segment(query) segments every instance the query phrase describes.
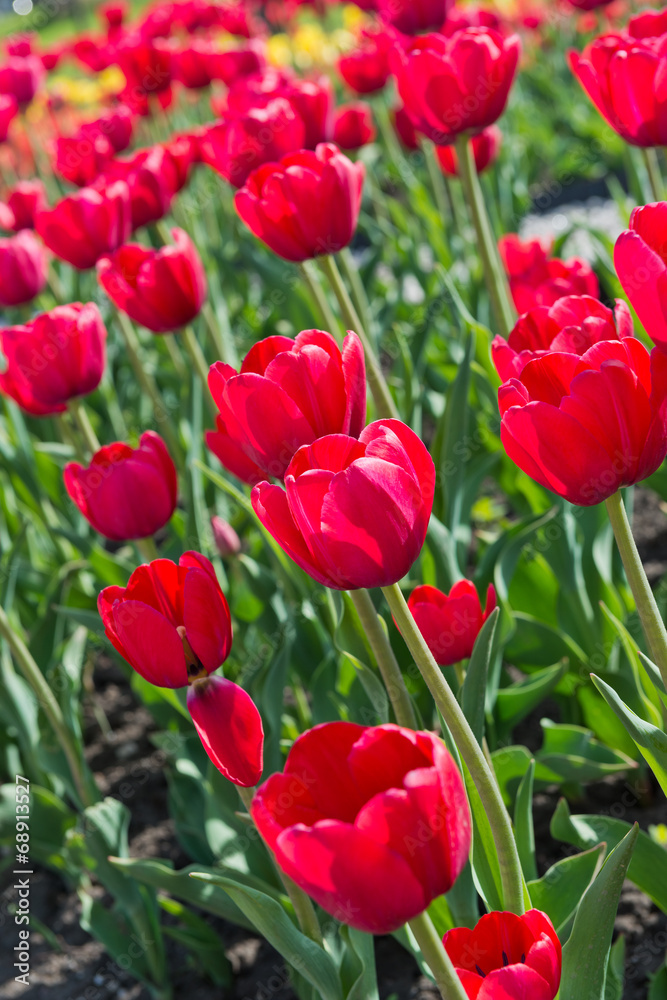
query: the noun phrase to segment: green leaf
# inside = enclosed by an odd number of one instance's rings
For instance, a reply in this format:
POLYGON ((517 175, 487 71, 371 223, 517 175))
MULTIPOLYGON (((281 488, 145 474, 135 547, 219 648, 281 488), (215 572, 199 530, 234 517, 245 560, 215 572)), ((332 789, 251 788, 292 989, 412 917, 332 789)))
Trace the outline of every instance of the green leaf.
POLYGON ((204 920, 179 901, 165 896, 160 896, 158 900, 159 906, 166 912, 183 923, 185 927, 166 926, 163 931, 167 936, 185 946, 198 960, 205 973, 215 985, 231 987, 233 979, 232 967, 224 952, 219 936, 204 920))
POLYGON ((608 956, 620 894, 640 829, 636 824, 609 855, 597 877, 585 892, 576 915, 571 935, 563 950, 563 962, 560 995, 560 1000, 604 1000, 605 981, 608 956))
POLYGON ((552 865, 542 878, 533 880, 527 884, 533 906, 547 913, 560 937, 578 908, 584 891, 594 877, 605 854, 605 846, 601 844, 586 851, 566 858, 552 865))
POLYGON ((121 967, 127 969, 135 978, 149 986, 153 984, 146 958, 146 953, 141 938, 137 939, 136 935, 123 927, 117 916, 85 892, 80 892, 81 908, 80 924, 82 928, 103 944, 113 960, 122 963, 121 967))
MULTIPOLYGON (((63 852, 67 832, 73 828, 76 822, 76 815, 51 790, 30 783, 30 814, 26 818, 30 828, 30 856, 35 860, 62 871, 67 869, 67 859, 63 852)), ((15 841, 17 812, 16 807, 16 786, 9 783, 0 787, 0 845, 9 846, 15 841)))
POLYGON ((613 688, 598 677, 592 673, 592 680, 608 704, 622 722, 656 777, 664 793, 667 794, 667 734, 650 723, 643 720, 630 709, 621 699, 613 688))
POLYGON ((623 1000, 625 955, 625 938, 621 934, 610 950, 607 967, 607 973, 604 996, 604 1000, 623 1000))
POLYGON ((466 765, 462 765, 473 821, 473 834, 470 858, 475 884, 489 911, 503 910, 502 882, 497 853, 490 823, 466 765))
POLYGON ((582 727, 554 723, 549 720, 542 720, 541 724, 544 731, 544 745, 536 755, 536 760, 557 772, 565 782, 586 782, 596 780, 605 775, 636 769, 636 763, 623 754, 606 746, 593 738, 589 730, 582 727))
POLYGON ((216 874, 214 869, 204 869, 199 865, 192 865, 176 871, 169 861, 153 860, 110 858, 110 863, 142 884, 158 889, 183 901, 249 930, 257 930, 251 922, 221 888, 213 884, 205 884, 190 877, 193 872, 207 871, 211 874, 216 874))
MULTIPOLYGON (((605 843, 609 851, 620 843, 631 828, 629 823, 603 815, 571 815, 566 799, 561 799, 552 818, 550 829, 551 835, 557 840, 563 841, 583 850, 605 843)), ((646 834, 640 831, 628 872, 628 878, 654 902, 663 912, 667 913, 667 852, 646 834)))
POLYGON ((318 990, 323 1000, 342 1000, 342 988, 339 975, 334 962, 324 949, 298 930, 280 903, 270 896, 217 874, 193 872, 190 878, 221 887, 253 923, 258 930, 292 967, 318 990))
POLYGON ((498 722, 498 735, 501 740, 512 731, 517 724, 529 715, 532 710, 540 704, 557 685, 567 671, 567 662, 556 666, 545 668, 506 688, 501 688, 498 692, 495 711, 498 722))
POLYGON ((514 816, 515 838, 524 876, 527 881, 537 880, 537 869, 535 853, 535 843, 532 804, 535 769, 535 760, 532 759, 518 789, 514 810, 514 816))
POLYGON ((654 976, 651 981, 647 1000, 663 1000, 667 995, 667 966, 663 965, 654 976))
POLYGON ((487 620, 477 636, 460 695, 461 707, 480 745, 484 736, 486 695, 490 664, 496 652, 496 639, 500 609, 496 608, 487 620))
POLYGON ((340 929, 340 935, 346 946, 341 963, 340 973, 343 986, 343 993, 347 1000, 378 1000, 378 991, 373 936, 362 932, 343 924, 340 929))

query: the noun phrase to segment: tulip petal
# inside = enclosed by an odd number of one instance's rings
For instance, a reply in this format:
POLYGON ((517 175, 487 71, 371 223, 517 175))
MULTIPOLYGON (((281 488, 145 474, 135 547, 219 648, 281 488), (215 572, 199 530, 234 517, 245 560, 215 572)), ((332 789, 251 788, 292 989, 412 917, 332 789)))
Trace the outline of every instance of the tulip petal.
POLYGON ((159 687, 172 688, 185 687, 188 682, 186 663, 182 642, 174 626, 158 611, 140 601, 126 600, 116 604, 113 608, 113 619, 116 635, 125 652, 126 657, 136 671, 149 682, 159 687))
POLYGON ((408 920, 422 912, 427 903, 423 890, 407 863, 402 857, 349 824, 334 820, 323 820, 310 829, 295 825, 279 835, 275 852, 280 865, 315 901, 336 918, 360 930, 373 934, 385 934, 397 929, 408 920))
POLYGON ((352 822, 364 802, 364 796, 352 776, 348 763, 348 756, 357 740, 364 735, 364 727, 348 722, 337 722, 317 726, 300 736, 291 749, 285 773, 294 774, 304 781, 317 807, 330 818, 352 822), (326 726, 326 743, 322 738, 323 726, 326 726))
POLYGON ((183 618, 187 639, 193 651, 209 673, 217 669, 226 659, 231 649, 232 641, 232 630, 230 614, 226 599, 217 585, 205 571, 197 569, 189 569, 186 575, 183 590, 183 618))
POLYGON ((553 1000, 554 994, 553 986, 544 979, 536 972, 525 965, 510 965, 504 968, 498 968, 487 975, 477 995, 477 1000, 553 1000))
POLYGON ((215 676, 194 683, 188 690, 187 705, 200 738, 209 757, 220 772, 232 782, 243 787, 253 787, 260 779, 263 768, 263 745, 264 737, 261 716, 251 697, 239 686, 226 679, 215 676))

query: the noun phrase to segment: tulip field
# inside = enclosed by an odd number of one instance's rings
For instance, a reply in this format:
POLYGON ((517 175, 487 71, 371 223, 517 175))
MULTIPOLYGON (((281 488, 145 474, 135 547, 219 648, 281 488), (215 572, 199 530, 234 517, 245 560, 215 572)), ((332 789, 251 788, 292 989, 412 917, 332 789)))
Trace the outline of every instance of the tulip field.
POLYGON ((159 0, 97 4, 17 1, 0 21, 0 997, 48 1000, 667 1000, 667 10, 623 0, 266 0, 159 0))

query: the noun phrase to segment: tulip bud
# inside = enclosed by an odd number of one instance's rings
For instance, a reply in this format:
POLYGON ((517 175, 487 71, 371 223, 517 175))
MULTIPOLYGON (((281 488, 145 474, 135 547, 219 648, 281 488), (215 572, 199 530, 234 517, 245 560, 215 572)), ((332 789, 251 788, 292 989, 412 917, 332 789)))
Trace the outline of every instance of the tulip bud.
POLYGON ((667 354, 655 347, 650 356, 641 342, 633 337, 598 342, 580 357, 570 353, 547 353, 528 362, 519 374, 500 386, 501 440, 509 457, 534 480, 574 504, 587 507, 602 502, 620 489, 649 477, 662 463, 667 452, 667 354))
POLYGON ((24 229, 34 229, 35 217, 38 212, 47 207, 46 190, 41 180, 33 180, 31 181, 18 181, 11 190, 7 198, 6 207, 8 211, 7 218, 10 224, 6 227, 18 232, 24 229))
POLYGON ((51 208, 38 211, 35 220, 36 230, 48 248, 61 258, 80 270, 85 270, 95 265, 99 258, 115 250, 128 239, 131 229, 131 211, 129 190, 125 182, 120 181, 98 188, 87 187, 73 195, 64 198, 51 208))
POLYGON ((558 992, 561 978, 562 954, 561 944, 549 917, 543 912, 533 909, 520 916, 510 912, 492 912, 483 916, 473 929, 466 927, 455 928, 444 935, 443 944, 469 997, 481 1000, 532 998, 536 1000, 553 1000, 558 992))
POLYGON ((281 869, 333 917, 369 934, 389 934, 426 909, 432 900, 451 889, 467 860, 471 841, 471 821, 463 780, 444 744, 430 732, 415 732, 392 724, 366 728, 346 721, 321 724, 298 738, 290 750, 283 773, 274 774, 258 789, 252 804, 252 817, 281 869))
POLYGON ((314 330, 301 332, 294 340, 280 336, 269 337, 254 346, 244 360, 239 373, 221 361, 210 367, 209 388, 220 413, 216 432, 207 432, 206 443, 227 469, 246 482, 254 484, 269 476, 282 477, 298 448, 328 434, 346 434, 356 438, 364 428, 366 409, 366 387, 363 348, 356 334, 348 333, 341 351, 330 333, 314 330))
POLYGON ((198 315, 207 293, 206 274, 194 244, 183 230, 175 228, 171 231, 176 246, 166 246, 157 250, 147 249, 135 244, 126 244, 110 257, 101 259, 97 266, 99 282, 117 307, 138 323, 156 333, 171 332, 187 325, 198 315))
POLYGON ((306 150, 283 157, 279 163, 268 163, 251 174, 245 184, 235 195, 236 210, 249 229, 272 250, 284 259, 299 262, 319 256, 337 253, 350 243, 354 235, 360 211, 365 170, 362 163, 353 163, 332 144, 320 144, 314 152, 306 150))
POLYGON ((7 327, 0 331, 3 352, 7 361, 6 371, 0 375, 0 390, 12 398, 27 412, 39 416, 64 412, 70 399, 88 394, 96 389, 101 380, 105 365, 105 345, 107 333, 96 304, 73 304, 56 307, 49 312, 38 316, 23 326, 7 327))
POLYGON ((18 103, 13 95, 0 93, 0 142, 5 142, 8 136, 9 126, 18 113, 18 103))
POLYGON ((43 247, 30 230, 23 230, 14 236, 0 239, 0 306, 15 306, 29 302, 46 286, 47 274, 46 254, 43 247))
POLYGON ((64 483, 70 497, 95 530, 111 540, 122 541, 150 537, 168 522, 175 510, 177 499, 177 476, 174 464, 163 441, 155 432, 147 431, 142 435, 137 449, 120 442, 101 448, 92 458, 87 468, 77 463, 69 463, 64 470, 64 483))
POLYGON ((222 558, 226 558, 237 555, 241 550, 241 542, 237 533, 231 525, 219 516, 216 515, 211 518, 211 527, 215 544, 218 551, 222 558))
POLYGON ((441 666, 450 666, 470 657, 478 635, 486 621, 496 606, 495 588, 490 584, 487 591, 486 606, 483 612, 477 591, 473 583, 467 580, 461 580, 454 585, 448 595, 434 587, 426 585, 416 587, 408 599, 408 606, 436 662, 441 666))
POLYGON ((364 102, 356 102, 338 108, 335 116, 333 134, 334 142, 343 150, 354 151, 369 143, 373 142, 377 135, 370 106, 364 102))
POLYGON ((325 436, 299 449, 285 473, 285 489, 265 482, 253 488, 252 504, 260 521, 286 552, 302 569, 323 585, 340 590, 391 586, 406 574, 422 550, 433 502, 436 472, 430 454, 416 434, 398 419, 379 420, 367 426, 357 439, 340 434, 325 436))

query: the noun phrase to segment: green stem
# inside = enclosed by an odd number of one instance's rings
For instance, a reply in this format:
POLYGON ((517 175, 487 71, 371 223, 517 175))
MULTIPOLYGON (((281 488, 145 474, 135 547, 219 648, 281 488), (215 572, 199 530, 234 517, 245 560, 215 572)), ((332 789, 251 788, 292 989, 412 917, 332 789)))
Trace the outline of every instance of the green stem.
POLYGON ((176 335, 168 333, 163 336, 163 340, 175 372, 179 380, 184 381, 188 375, 188 370, 185 360, 176 340, 176 335))
POLYGON ((150 536, 135 540, 135 544, 142 558, 148 563, 159 558, 159 552, 153 536, 150 536))
POLYGON ((375 403, 378 418, 398 418, 398 412, 381 369, 379 362, 343 281, 334 258, 330 255, 319 258, 320 265, 338 301, 344 321, 348 329, 357 333, 362 341, 365 353, 368 384, 375 403))
POLYGON ((209 410, 214 419, 217 418, 218 411, 210 392, 208 384, 209 365, 206 360, 200 345, 196 337, 192 326, 188 326, 182 330, 183 343, 186 350, 202 383, 202 385, 209 410))
POLYGON ((646 575, 632 532, 620 491, 605 501, 606 507, 629 583, 652 657, 659 669, 663 681, 667 687, 667 631, 646 575))
POLYGON ((431 969, 443 1000, 467 1000, 467 994, 445 949, 441 939, 427 911, 409 921, 409 926, 416 939, 423 957, 431 969))
MULTIPOLYGON (((295 884, 293 880, 283 873, 274 858, 279 876, 292 903, 302 932, 322 947, 323 939, 319 921, 312 902, 308 895, 295 884)), ((249 815, 252 816, 251 807, 256 789, 237 786, 238 793, 249 815)), ((273 854, 266 844, 269 853, 273 854)))
POLYGON ((495 238, 493 234, 475 164, 471 141, 465 133, 458 137, 456 144, 460 175, 475 229, 487 287, 490 295, 493 312, 499 333, 507 338, 515 324, 517 316, 511 297, 506 275, 500 259, 495 238))
POLYGON ((505 908, 521 915, 525 909, 522 870, 510 820, 504 805, 496 779, 452 691, 444 678, 417 625, 398 585, 382 588, 394 618, 447 726, 472 778, 492 829, 500 870, 505 908))
POLYGON ((81 446, 81 442, 68 423, 63 412, 53 416, 60 437, 63 443, 72 447, 78 461, 83 463, 86 459, 85 453, 81 446))
POLYGON ((661 173, 656 150, 653 148, 646 148, 642 147, 641 150, 648 176, 652 195, 656 202, 664 201, 664 191, 661 173))
POLYGON ((342 335, 340 329, 340 324, 335 316, 328 299, 315 273, 310 269, 308 260, 299 265, 299 270, 303 279, 307 286, 315 302, 317 308, 327 329, 336 339, 340 344, 342 341, 342 335))
POLYGON ((134 327, 125 313, 117 311, 119 324, 125 343, 126 351, 136 377, 141 387, 153 404, 155 419, 163 432, 173 459, 179 467, 183 468, 184 458, 177 432, 170 419, 169 412, 152 375, 146 371, 139 354, 139 343, 134 327))
POLYGON ((338 258, 340 262, 342 273, 351 290, 353 303, 365 329, 370 335, 372 322, 370 304, 357 266, 350 250, 346 247, 339 254, 338 258))
POLYGON ((0 636, 8 643, 14 659, 31 688, 50 723, 68 762, 73 781, 81 802, 85 806, 92 805, 98 798, 92 790, 90 776, 85 775, 85 765, 81 759, 73 733, 67 725, 58 702, 40 669, 23 641, 16 633, 11 625, 4 609, 0 607, 0 636))
POLYGON ((226 336, 221 327, 216 314, 208 300, 202 307, 202 312, 210 333, 216 355, 216 360, 220 360, 227 364, 233 364, 229 347, 226 336))
POLYGON ((423 144, 423 149, 432 189, 435 199, 436 205, 443 227, 450 215, 445 182, 437 158, 435 143, 426 140, 423 144))
POLYGON ((417 729, 416 715, 398 663, 395 657, 390 643, 368 591, 364 589, 350 591, 350 596, 354 604, 375 658, 394 711, 395 718, 399 725, 412 729, 417 729))
POLYGON ((96 434, 90 422, 87 411, 81 398, 74 398, 69 401, 68 406, 69 411, 79 430, 85 442, 87 448, 92 455, 99 451, 101 446, 96 434))

